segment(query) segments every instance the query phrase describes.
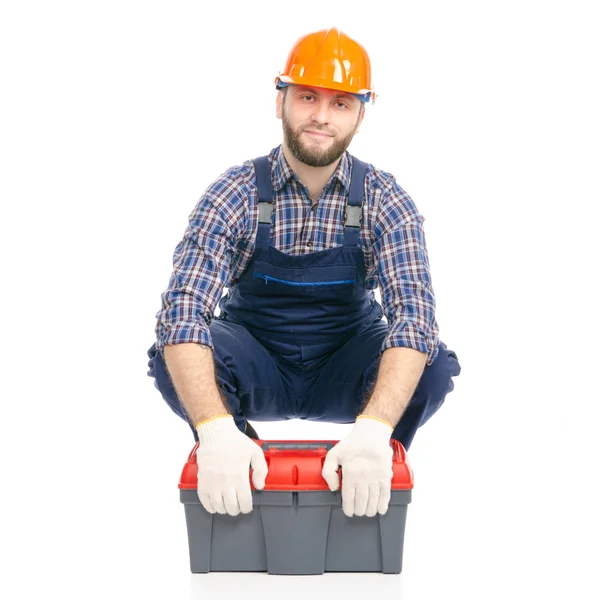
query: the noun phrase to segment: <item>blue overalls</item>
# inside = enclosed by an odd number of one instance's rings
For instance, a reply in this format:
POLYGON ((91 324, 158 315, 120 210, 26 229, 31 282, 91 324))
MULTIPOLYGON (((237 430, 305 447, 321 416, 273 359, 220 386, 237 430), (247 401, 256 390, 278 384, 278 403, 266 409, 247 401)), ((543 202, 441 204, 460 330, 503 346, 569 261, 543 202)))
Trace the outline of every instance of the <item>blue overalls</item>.
MULTIPOLYGON (((289 255, 275 249, 270 242, 273 193, 269 161, 267 156, 254 160, 259 200, 259 221, 255 251, 245 271, 220 302, 220 315, 210 324, 217 381, 238 427, 244 432, 246 421, 274 421, 296 418, 337 423, 353 423, 366 404, 365 399, 374 387, 383 344, 388 332, 382 309, 375 299, 373 291, 365 288, 365 261, 362 249, 358 246, 366 164, 354 158, 346 215, 343 246, 303 255, 289 255)), ((408 407, 391 435, 408 449, 419 426, 423 424, 441 407, 446 395, 455 388, 451 379, 461 371, 456 355, 440 342, 438 355, 432 364, 426 367, 408 407)), ((149 351, 149 375, 171 408, 189 423, 197 441, 197 435, 178 399, 167 372, 162 354, 153 345, 149 351)))

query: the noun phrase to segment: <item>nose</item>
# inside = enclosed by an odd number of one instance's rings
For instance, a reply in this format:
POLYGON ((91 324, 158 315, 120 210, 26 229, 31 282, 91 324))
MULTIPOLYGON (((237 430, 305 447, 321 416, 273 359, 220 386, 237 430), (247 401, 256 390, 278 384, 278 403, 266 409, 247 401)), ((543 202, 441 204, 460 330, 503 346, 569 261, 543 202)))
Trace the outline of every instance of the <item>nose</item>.
POLYGON ((313 111, 312 118, 314 122, 320 125, 325 125, 329 123, 329 102, 320 101, 319 102, 315 102, 313 111))

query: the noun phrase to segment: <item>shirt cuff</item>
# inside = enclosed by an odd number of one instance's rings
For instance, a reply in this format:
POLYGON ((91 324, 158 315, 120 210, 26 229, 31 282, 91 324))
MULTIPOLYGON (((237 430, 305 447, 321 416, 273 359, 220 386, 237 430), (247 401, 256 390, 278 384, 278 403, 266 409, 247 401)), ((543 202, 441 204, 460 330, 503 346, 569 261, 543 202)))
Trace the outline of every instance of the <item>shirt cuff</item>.
POLYGON ((396 327, 392 327, 383 345, 382 351, 394 347, 404 347, 411 348, 428 355, 426 366, 430 366, 438 355, 439 349, 439 341, 436 336, 432 336, 428 335, 421 329, 414 324, 409 322, 405 322, 396 327))
POLYGON ((184 321, 163 329, 162 333, 158 335, 156 347, 159 351, 163 349, 165 345, 171 345, 183 343, 196 343, 208 346, 214 351, 214 348, 208 326, 197 321, 184 321))

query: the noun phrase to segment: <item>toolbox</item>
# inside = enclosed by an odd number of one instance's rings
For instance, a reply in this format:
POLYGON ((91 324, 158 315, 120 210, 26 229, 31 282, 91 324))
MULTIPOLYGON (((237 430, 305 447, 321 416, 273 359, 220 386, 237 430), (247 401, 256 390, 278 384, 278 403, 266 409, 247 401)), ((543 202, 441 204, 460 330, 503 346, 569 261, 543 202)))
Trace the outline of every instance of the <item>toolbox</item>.
POLYGON ((182 471, 179 483, 180 499, 184 505, 189 547, 191 573, 226 572, 266 572, 270 574, 305 575, 329 572, 367 572, 400 573, 402 568, 405 522, 413 486, 413 474, 402 445, 392 438, 393 458, 393 479, 389 507, 385 515, 348 517, 342 512, 341 489, 332 493, 321 474, 327 452, 338 441, 278 441, 252 440, 262 447, 269 469, 263 491, 255 489, 249 472, 253 501, 253 511, 235 516, 209 513, 200 503, 197 493, 196 443, 182 471))

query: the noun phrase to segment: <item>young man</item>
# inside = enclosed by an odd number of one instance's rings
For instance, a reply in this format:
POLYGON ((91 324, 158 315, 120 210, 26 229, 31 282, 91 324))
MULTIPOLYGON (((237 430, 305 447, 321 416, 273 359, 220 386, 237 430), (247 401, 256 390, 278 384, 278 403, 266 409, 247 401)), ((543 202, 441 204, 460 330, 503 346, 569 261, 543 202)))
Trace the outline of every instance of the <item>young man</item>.
POLYGON ((343 474, 342 504, 345 515, 370 516, 387 512, 392 474, 391 436, 409 448, 417 429, 435 413, 453 387, 452 377, 461 373, 457 357, 439 338, 421 214, 393 176, 351 156, 346 150, 363 122, 365 103, 373 99, 369 57, 362 46, 335 28, 303 36, 290 52, 284 71, 276 78, 277 94, 276 114, 283 124, 283 143, 266 156, 229 169, 207 189, 192 212, 184 237, 175 250, 173 273, 157 316, 157 342, 149 349, 149 374, 172 409, 190 424, 198 445, 198 498, 208 511, 234 515, 253 509, 248 473, 252 466, 254 487, 262 489, 268 471, 265 458, 246 419, 268 421, 296 418, 354 424, 352 431, 329 451, 322 472, 332 492, 339 488, 339 466, 343 474), (373 297, 379 285, 383 307, 373 297), (221 314, 212 318, 218 301, 221 314))

